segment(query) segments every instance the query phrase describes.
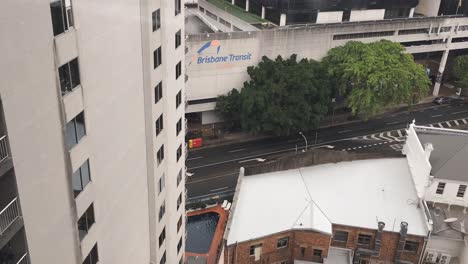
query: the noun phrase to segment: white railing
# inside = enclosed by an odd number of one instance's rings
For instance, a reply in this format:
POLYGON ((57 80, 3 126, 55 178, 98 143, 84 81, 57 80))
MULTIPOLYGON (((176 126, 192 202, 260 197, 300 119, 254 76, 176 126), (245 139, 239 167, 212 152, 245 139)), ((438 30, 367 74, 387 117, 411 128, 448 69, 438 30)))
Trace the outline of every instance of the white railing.
POLYGON ((9 157, 8 147, 7 142, 7 136, 5 135, 1 137, 0 138, 0 162, 4 160, 9 157))
POLYGON ((27 253, 23 253, 25 254, 20 258, 16 264, 28 264, 29 262, 28 263, 27 253))
POLYGON ((14 198, 5 208, 0 211, 0 234, 1 236, 20 215, 20 213, 18 205, 17 198, 14 198))
POLYGON ((188 132, 188 121, 186 117, 184 120, 185 134, 189 133, 188 132))

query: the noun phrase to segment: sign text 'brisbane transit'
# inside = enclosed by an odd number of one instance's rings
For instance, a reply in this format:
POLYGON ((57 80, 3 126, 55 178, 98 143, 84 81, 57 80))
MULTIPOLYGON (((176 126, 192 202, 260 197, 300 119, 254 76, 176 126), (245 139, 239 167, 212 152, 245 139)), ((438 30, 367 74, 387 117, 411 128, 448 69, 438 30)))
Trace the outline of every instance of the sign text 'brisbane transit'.
POLYGON ((206 43, 198 50, 196 55, 193 57, 192 61, 196 61, 198 65, 199 64, 223 63, 224 63, 240 61, 244 61, 251 60, 252 58, 252 54, 248 53, 244 54, 231 54, 223 56, 219 56, 207 55, 203 56, 202 53, 207 49, 211 47, 216 47, 218 55, 221 47, 219 40, 213 40, 206 43))

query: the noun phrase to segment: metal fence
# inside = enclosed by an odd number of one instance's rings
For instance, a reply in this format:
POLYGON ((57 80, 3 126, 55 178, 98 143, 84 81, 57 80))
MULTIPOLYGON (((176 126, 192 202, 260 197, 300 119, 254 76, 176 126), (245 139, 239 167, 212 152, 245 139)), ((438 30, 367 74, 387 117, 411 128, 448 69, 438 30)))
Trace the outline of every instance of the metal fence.
POLYGON ((7 140, 7 136, 5 135, 1 137, 0 138, 0 162, 4 160, 9 157, 9 154, 7 140))
POLYGON ((0 211, 0 234, 1 236, 20 215, 20 211, 18 206, 18 202, 17 198, 14 198, 5 208, 0 211))

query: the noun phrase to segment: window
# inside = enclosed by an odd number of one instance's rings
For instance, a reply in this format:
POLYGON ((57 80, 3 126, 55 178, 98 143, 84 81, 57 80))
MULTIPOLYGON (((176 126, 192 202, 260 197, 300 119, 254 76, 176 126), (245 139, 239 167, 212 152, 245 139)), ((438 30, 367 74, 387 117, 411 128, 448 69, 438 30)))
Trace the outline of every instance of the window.
POLYGON ((179 91, 176 96, 176 109, 178 108, 181 103, 182 98, 181 97, 181 91, 179 91))
POLYGON ((155 96, 155 104, 158 103, 163 96, 162 83, 162 81, 161 81, 155 86, 154 90, 155 96))
POLYGON ((182 194, 179 194, 179 196, 177 200, 177 211, 179 209, 181 204, 182 204, 182 194))
POLYGON ((99 262, 98 251, 97 244, 95 244, 86 258, 83 262, 83 264, 95 264, 99 262))
POLYGON ((181 237, 177 245, 177 253, 179 253, 182 246, 182 239, 181 237))
POLYGON ((467 185, 459 185, 458 191, 457 193, 457 197, 463 198, 465 194, 467 187, 467 185))
POLYGON ((163 114, 161 114, 155 122, 156 137, 157 136, 158 136, 163 129, 163 114))
POLYGON ((334 233, 333 240, 336 242, 345 242, 345 244, 348 240, 348 232, 342 231, 337 231, 334 233))
POLYGON ((59 67, 58 71, 59 71, 60 86, 61 88, 62 95, 64 95, 70 92, 80 84, 79 67, 77 58, 74 59, 59 67))
POLYGON ((277 248, 283 248, 288 246, 289 237, 285 237, 285 238, 278 239, 277 242, 277 248))
POLYGON ((305 256, 306 248, 306 247, 301 246, 300 251, 301 249, 301 256, 304 257, 305 256))
POLYGON ((178 233, 182 225, 182 217, 181 215, 177 223, 177 231, 178 233))
POLYGON ((67 123, 66 128, 66 138, 68 150, 71 150, 86 134, 84 115, 83 111, 67 123))
POLYGON ((165 201, 163 201, 163 202, 159 209, 158 218, 160 222, 161 220, 165 214, 165 201))
POLYGON ((322 250, 318 249, 313 249, 313 256, 316 257, 321 258, 322 256, 322 250))
POLYGON ((258 244, 250 246, 249 254, 250 256, 254 256, 256 251, 258 252, 259 250, 261 253, 262 244, 258 244))
POLYGON ((174 0, 174 2, 175 16, 176 16, 181 13, 181 0, 174 0))
POLYGON ((182 170, 181 168, 177 176, 177 185, 178 187, 182 179, 182 170))
POLYGON ((178 30, 175 35, 175 48, 177 49, 181 44, 181 30, 178 30))
POLYGON ((153 54, 154 69, 156 69, 160 64, 161 66, 162 60, 161 47, 160 47, 154 51, 153 54))
POLYGON ((69 28, 73 27, 73 18, 71 6, 69 3, 68 7, 65 0, 58 0, 50 3, 51 15, 52 20, 53 32, 54 36, 56 36, 64 32, 69 30, 69 28))
POLYGON ((179 160, 182 155, 182 145, 180 144, 176 152, 176 160, 179 161, 179 160))
POLYGON ((166 262, 166 252, 164 251, 163 255, 160 261, 160 264, 165 264, 166 262))
POLYGON ((436 194, 438 194, 442 195, 444 191, 446 183, 442 182, 439 182, 436 190, 436 194))
POLYGON ((363 234, 359 234, 358 237, 358 241, 357 243, 361 245, 370 245, 372 238, 372 236, 370 235, 363 234))
POLYGON ((181 61, 179 61, 176 66, 176 78, 177 80, 180 76, 182 72, 181 65, 181 61))
POLYGON ((79 193, 84 190, 85 186, 91 181, 89 164, 89 160, 86 160, 72 175, 72 185, 75 199, 77 197, 79 193))
POLYGON ((350 39, 367 38, 382 37, 386 36, 390 36, 394 35, 394 31, 383 31, 379 32, 371 32, 361 33, 343 34, 334 35, 332 40, 341 40, 350 39))
POLYGON ((407 251, 411 252, 416 253, 418 252, 419 244, 420 243, 413 241, 407 240, 405 241, 404 250, 407 251))
POLYGON ((400 30, 398 31, 398 35, 403 35, 418 34, 429 33, 429 28, 417 28, 419 29, 414 29, 400 30))
POLYGON ((159 194, 164 190, 165 184, 165 174, 162 174, 162 175, 159 180, 158 187, 158 194, 159 194))
POLYGON ((157 165, 159 166, 162 162, 164 159, 164 146, 163 144, 157 152, 157 165))
POLYGON ((182 128, 182 119, 180 118, 176 124, 176 135, 178 136, 182 128))
POLYGON ((89 231, 92 226, 95 222, 93 204, 91 204, 85 212, 80 218, 78 221, 78 225, 79 237, 81 241, 86 235, 89 231))
POLYGON ((158 9, 152 13, 152 28, 153 32, 157 30, 161 27, 161 22, 160 9, 158 9))
POLYGON ((164 227, 159 236, 159 247, 161 247, 161 246, 165 240, 166 236, 165 229, 164 227))

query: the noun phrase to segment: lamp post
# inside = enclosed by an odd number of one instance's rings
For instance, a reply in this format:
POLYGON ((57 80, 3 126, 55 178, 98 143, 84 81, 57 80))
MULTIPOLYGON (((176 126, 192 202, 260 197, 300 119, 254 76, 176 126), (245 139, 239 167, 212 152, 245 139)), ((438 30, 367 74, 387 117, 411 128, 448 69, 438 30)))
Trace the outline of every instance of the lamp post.
POLYGON ((307 149, 308 145, 307 140, 303 133, 301 132, 298 133, 304 138, 305 142, 305 151, 307 151, 307 149))

